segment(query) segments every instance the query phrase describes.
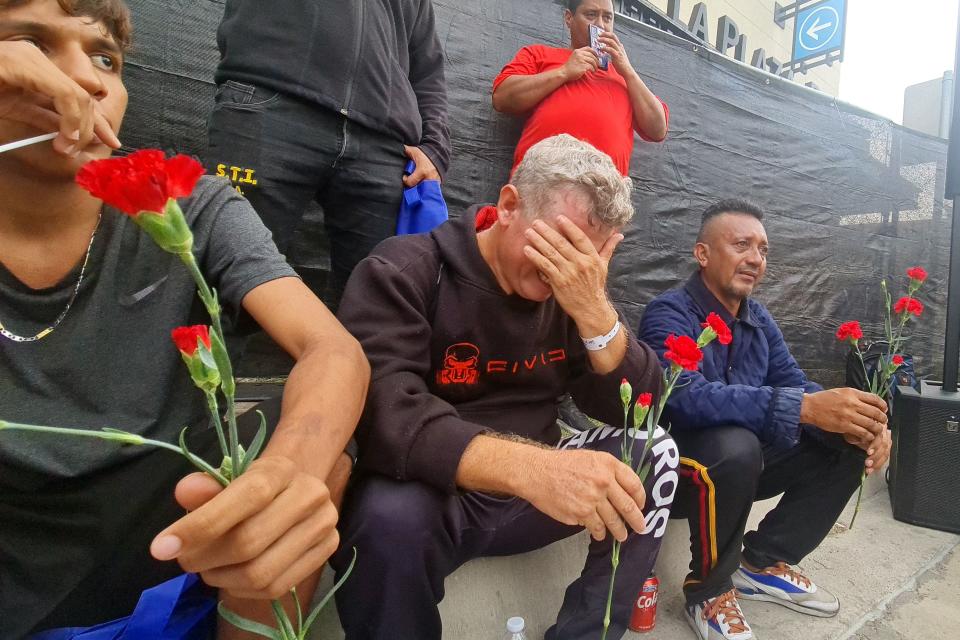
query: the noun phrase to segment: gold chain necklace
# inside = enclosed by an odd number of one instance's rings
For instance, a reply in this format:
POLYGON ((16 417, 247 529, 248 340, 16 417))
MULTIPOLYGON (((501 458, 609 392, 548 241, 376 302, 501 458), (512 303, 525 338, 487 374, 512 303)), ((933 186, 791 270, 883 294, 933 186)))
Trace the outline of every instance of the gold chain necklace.
POLYGON ((79 275, 71 296, 62 312, 56 318, 51 325, 32 336, 21 336, 13 333, 6 329, 0 321, 0 335, 15 342, 22 343, 35 342, 42 339, 54 331, 61 323, 68 313, 78 294, 90 256, 95 237, 100 225, 102 217, 102 211, 98 216, 98 221, 91 235, 79 275))

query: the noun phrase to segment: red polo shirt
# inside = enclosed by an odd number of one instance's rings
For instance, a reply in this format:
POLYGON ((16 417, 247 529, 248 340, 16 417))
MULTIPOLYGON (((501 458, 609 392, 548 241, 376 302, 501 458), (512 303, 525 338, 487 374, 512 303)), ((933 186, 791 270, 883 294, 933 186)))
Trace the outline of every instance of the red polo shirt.
MULTIPOLYGON (((540 102, 533 110, 525 126, 514 155, 514 170, 532 144, 551 136, 566 133, 591 144, 611 157, 622 174, 628 175, 634 140, 633 113, 625 81, 611 63, 606 71, 589 72, 577 81, 569 82, 558 88, 540 102)), ((506 65, 494 81, 494 91, 507 78, 514 75, 534 75, 564 66, 573 50, 536 44, 522 48, 511 62, 506 65)), ((669 113, 667 105, 661 101, 668 123, 669 113)), ((639 131, 642 140, 656 141, 639 131)))

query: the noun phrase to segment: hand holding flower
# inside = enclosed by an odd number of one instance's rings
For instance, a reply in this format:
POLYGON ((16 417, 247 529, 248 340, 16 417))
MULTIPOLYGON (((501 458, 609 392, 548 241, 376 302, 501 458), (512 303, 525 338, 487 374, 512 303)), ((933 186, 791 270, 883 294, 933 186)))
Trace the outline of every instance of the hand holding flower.
POLYGON ((803 395, 801 406, 800 422, 811 424, 825 431, 850 436, 854 439, 864 441, 871 440, 887 427, 887 404, 877 395, 851 388, 836 388, 803 395))
POLYGON ((870 475, 882 468, 889 458, 892 446, 892 439, 890 430, 884 428, 881 433, 874 437, 866 449, 867 457, 865 464, 865 471, 866 475, 870 475))
POLYGON ((277 599, 320 569, 337 547, 340 540, 336 531, 337 514, 325 484, 316 477, 298 471, 294 463, 282 457, 266 456, 253 462, 245 473, 224 488, 203 474, 192 474, 181 480, 176 489, 177 500, 189 513, 157 535, 151 547, 151 553, 159 560, 176 559, 185 571, 200 573, 206 583, 245 599, 277 599))

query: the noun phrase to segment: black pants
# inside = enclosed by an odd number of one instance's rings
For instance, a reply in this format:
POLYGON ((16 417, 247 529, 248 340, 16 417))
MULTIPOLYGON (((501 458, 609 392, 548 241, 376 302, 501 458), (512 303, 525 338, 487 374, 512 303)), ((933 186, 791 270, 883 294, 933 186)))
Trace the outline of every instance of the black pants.
MULTIPOLYGON (((0 639, 15 640, 28 634, 58 627, 89 626, 131 614, 142 591, 183 573, 178 563, 153 560, 148 548, 154 536, 185 514, 174 498, 174 486, 184 476, 197 470, 182 457, 171 451, 150 448, 145 455, 83 478, 50 483, 30 491, 11 490, 0 483, 0 639)), ((196 427, 187 432, 189 449, 219 467, 219 445, 213 428, 196 427)), ((237 418, 242 443, 249 443, 259 426, 259 418, 253 410, 237 418)), ((276 425, 280 404, 278 399, 260 404, 270 426, 276 425)), ((13 433, 14 437, 62 437, 37 434, 13 433)), ((103 442, 103 447, 119 447, 114 443, 103 442)))
POLYGON ((401 141, 360 125, 331 110, 264 89, 229 80, 218 87, 215 106, 209 121, 208 148, 205 160, 209 173, 228 177, 240 193, 248 199, 272 233, 281 252, 287 252, 308 204, 314 200, 322 206, 326 231, 330 242, 331 271, 325 298, 328 307, 335 311, 351 271, 379 242, 394 234, 403 189, 402 176, 406 159, 401 141))
MULTIPOLYGON (((340 618, 349 640, 438 640, 441 636, 441 622, 437 607, 444 595, 444 578, 471 558, 510 555, 534 550, 578 533, 583 527, 560 524, 520 498, 500 498, 478 492, 450 496, 420 482, 401 482, 370 476, 351 490, 344 510, 341 548, 330 563, 341 573, 357 547, 356 569, 336 595, 340 618)), ((656 463, 646 481, 646 534, 629 536, 621 550, 609 638, 620 638, 624 632, 638 591, 654 566, 677 485, 677 450, 671 439, 662 432, 651 452, 656 463)), ((583 574, 567 588, 557 622, 546 634, 547 640, 599 638, 609 586, 612 536, 601 542, 591 541, 583 574)), ((570 438, 558 445, 562 448, 585 448, 607 451, 619 457, 622 430, 605 427, 570 438)), ((638 439, 634 456, 639 457, 645 439, 638 439)), ((530 588, 536 588, 535 577, 531 577, 530 588)))
POLYGON ((683 584, 688 606, 725 593, 732 588, 731 575, 738 569, 741 553, 749 564, 762 568, 781 562, 796 564, 823 541, 859 484, 865 459, 864 453, 830 434, 824 434, 804 425, 799 443, 789 450, 777 452, 765 450, 752 432, 740 427, 724 427, 673 433, 681 455, 681 485, 673 515, 688 517, 691 535, 691 572, 683 584), (753 501, 768 499, 781 494, 782 498, 776 508, 766 515, 755 532, 743 534, 753 501))

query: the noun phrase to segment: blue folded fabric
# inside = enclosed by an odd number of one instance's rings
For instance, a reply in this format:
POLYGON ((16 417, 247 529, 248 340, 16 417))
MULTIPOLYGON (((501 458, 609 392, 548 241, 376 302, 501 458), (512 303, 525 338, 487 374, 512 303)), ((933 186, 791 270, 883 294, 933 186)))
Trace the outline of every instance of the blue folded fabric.
POLYGON ((143 592, 133 613, 129 616, 90 627, 75 627, 50 630, 33 635, 30 640, 207 640, 213 637, 216 623, 215 609, 216 601, 195 574, 184 574, 143 592))
MULTIPOLYGON (((448 210, 441 191, 440 181, 436 180, 422 180, 418 185, 404 189, 403 197, 397 219, 396 235, 404 235, 428 232, 448 219, 448 210)), ((406 166, 404 174, 409 175, 415 171, 415 165, 414 161, 409 161, 406 166)))

